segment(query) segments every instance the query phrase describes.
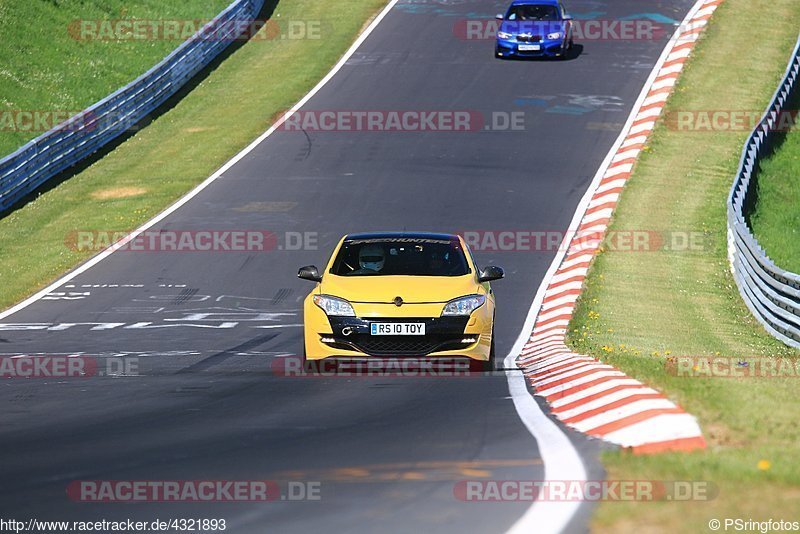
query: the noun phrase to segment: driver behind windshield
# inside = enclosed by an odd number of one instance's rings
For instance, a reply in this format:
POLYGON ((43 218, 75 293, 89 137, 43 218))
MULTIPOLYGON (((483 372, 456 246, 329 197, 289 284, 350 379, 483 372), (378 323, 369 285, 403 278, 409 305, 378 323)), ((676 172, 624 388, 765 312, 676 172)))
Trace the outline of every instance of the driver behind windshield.
POLYGON ((359 254, 359 269, 352 274, 367 274, 378 273, 383 269, 385 262, 385 254, 382 245, 366 245, 361 247, 359 254))
POLYGON ((543 5, 530 5, 528 6, 517 6, 512 9, 507 18, 507 20, 516 21, 553 21, 558 20, 558 14, 555 6, 543 5))

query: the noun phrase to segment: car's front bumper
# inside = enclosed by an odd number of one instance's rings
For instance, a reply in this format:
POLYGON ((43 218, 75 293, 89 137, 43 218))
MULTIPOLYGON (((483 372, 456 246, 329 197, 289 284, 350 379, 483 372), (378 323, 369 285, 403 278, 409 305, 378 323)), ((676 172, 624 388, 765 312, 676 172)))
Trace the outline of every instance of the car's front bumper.
MULTIPOLYGON (((485 362, 490 359, 494 307, 488 302, 476 310, 468 317, 415 316, 407 313, 385 314, 355 317, 329 317, 308 298, 304 304, 304 331, 305 353, 307 361, 329 358, 387 357, 392 358, 464 357, 485 362), (410 335, 370 335, 372 322, 424 323, 426 334, 418 336, 410 335)), ((442 306, 432 306, 440 311, 442 306)), ((412 304, 402 308, 412 308, 412 304)))
POLYGON ((353 317, 330 317, 332 332, 331 336, 321 336, 322 343, 335 350, 354 351, 375 356, 391 357, 396 356, 426 356, 432 353, 468 350, 479 341, 479 335, 465 335, 468 317, 410 318, 403 318, 402 322, 425 324, 425 335, 371 335, 370 326, 372 322, 401 322, 396 318, 378 318, 371 320, 353 317))
POLYGON ((503 57, 558 57, 563 55, 566 50, 565 39, 549 40, 544 40, 537 42, 519 42, 515 39, 498 39, 496 41, 496 55, 503 57), (539 46, 539 50, 520 50, 520 45, 524 46, 539 46))

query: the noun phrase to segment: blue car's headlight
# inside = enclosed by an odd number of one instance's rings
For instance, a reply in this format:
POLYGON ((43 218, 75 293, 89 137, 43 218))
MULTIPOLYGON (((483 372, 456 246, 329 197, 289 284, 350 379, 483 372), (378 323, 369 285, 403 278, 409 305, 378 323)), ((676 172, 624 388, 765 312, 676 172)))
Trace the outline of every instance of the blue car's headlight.
POLYGON ((476 309, 483 305, 486 299, 484 295, 475 294, 462 297, 452 300, 446 304, 442 313, 442 316, 468 316, 476 309))
POLYGON ((354 317, 355 315, 354 310, 351 304, 345 300, 327 295, 315 295, 313 298, 314 303, 324 311, 329 316, 345 316, 354 317))
POLYGON ((512 38, 513 34, 507 32, 499 31, 497 33, 497 37, 501 39, 508 39, 512 38))
POLYGON ((550 33, 547 35, 547 39, 550 40, 560 39, 564 36, 562 32, 553 32, 555 33, 550 33))

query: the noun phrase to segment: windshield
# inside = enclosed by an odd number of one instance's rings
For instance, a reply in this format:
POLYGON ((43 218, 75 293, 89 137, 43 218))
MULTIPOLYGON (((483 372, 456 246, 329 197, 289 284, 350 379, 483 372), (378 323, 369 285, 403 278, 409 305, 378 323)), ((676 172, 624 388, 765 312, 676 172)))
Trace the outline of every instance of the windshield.
POLYGON ((511 21, 554 21, 559 20, 558 10, 554 5, 518 5, 510 8, 506 18, 511 21))
POLYGON ((417 276, 462 276, 471 273, 463 250, 458 240, 405 237, 384 238, 349 240, 344 242, 335 259, 330 272, 338 276, 412 275, 417 276))

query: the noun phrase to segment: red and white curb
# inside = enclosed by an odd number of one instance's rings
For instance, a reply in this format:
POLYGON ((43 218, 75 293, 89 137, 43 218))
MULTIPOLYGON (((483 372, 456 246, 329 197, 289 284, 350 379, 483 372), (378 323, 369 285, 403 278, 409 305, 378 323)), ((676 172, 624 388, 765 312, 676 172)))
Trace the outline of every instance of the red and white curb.
POLYGON ((534 306, 539 305, 530 335, 521 347, 517 362, 534 388, 534 394, 547 400, 553 414, 566 425, 581 432, 641 453, 705 448, 705 441, 696 420, 661 393, 627 376, 622 372, 591 357, 574 353, 565 345, 565 336, 591 262, 601 243, 623 188, 631 175, 634 163, 644 147, 689 55, 710 17, 723 0, 700 0, 681 25, 664 51, 633 110, 620 137, 595 178, 581 204, 565 241, 565 251, 556 258, 534 306))

